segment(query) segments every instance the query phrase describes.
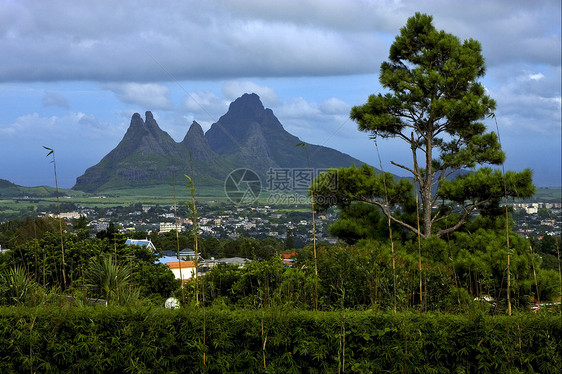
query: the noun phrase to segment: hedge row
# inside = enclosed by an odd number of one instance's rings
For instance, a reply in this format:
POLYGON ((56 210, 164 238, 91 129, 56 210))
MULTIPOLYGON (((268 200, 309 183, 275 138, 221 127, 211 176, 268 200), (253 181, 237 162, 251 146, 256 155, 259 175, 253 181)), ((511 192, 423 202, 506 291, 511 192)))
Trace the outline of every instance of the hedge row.
POLYGON ((318 372, 464 373, 483 372, 495 373, 532 372, 558 373, 562 365, 562 321, 559 314, 502 316, 399 313, 395 315, 353 311, 329 312, 301 312, 195 309, 170 310, 155 308, 137 310, 120 308, 50 309, 0 308, 0 372, 85 373, 105 372, 125 373, 248 372, 285 373, 318 372))

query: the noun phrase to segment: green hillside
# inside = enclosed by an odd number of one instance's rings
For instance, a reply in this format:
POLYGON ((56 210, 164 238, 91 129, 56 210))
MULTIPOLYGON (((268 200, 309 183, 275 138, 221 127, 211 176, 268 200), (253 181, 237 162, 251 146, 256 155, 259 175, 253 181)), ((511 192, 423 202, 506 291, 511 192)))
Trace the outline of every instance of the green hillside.
MULTIPOLYGON (((41 198, 56 197, 56 190, 54 187, 46 186, 26 187, 17 185, 7 180, 0 179, 0 198, 16 199, 21 198, 41 198)), ((84 192, 67 189, 59 189, 59 196, 68 196, 77 197, 88 196, 84 192)))

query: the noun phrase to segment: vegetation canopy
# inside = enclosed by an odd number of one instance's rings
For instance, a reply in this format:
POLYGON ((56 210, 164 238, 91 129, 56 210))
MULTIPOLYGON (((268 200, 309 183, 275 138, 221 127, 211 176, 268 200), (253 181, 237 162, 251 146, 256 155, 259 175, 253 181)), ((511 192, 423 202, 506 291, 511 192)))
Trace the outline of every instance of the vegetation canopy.
POLYGON ((385 215, 397 224, 425 238, 433 234, 442 237, 460 228, 473 212, 494 203, 506 194, 511 196, 530 197, 534 192, 530 169, 520 173, 509 173, 504 177, 500 172, 485 168, 474 169, 479 165, 501 165, 505 158, 497 134, 486 131, 486 127, 481 121, 494 114, 495 102, 485 92, 485 88, 477 81, 485 74, 485 65, 479 42, 472 39, 461 42, 456 36, 434 29, 431 16, 416 13, 401 30, 390 49, 389 60, 381 64, 379 81, 388 93, 369 96, 367 103, 351 108, 351 118, 358 123, 359 130, 369 133, 371 138, 398 138, 408 144, 411 151, 412 165, 391 163, 409 172, 418 186, 421 200, 421 228, 417 227, 400 218, 392 212, 391 208, 402 203, 407 197, 396 198, 396 194, 412 194, 413 187, 402 181, 397 184, 387 175, 377 175, 367 167, 338 170, 337 189, 330 189, 318 178, 311 190, 321 201, 323 196, 334 194, 339 197, 338 202, 363 201, 380 207, 385 215), (446 199, 453 201, 459 205, 461 213, 456 219, 435 229, 436 223, 448 217, 450 210, 442 203, 446 199), (472 169, 471 175, 464 175, 463 171, 472 169), (431 209, 441 201, 441 207, 431 209))

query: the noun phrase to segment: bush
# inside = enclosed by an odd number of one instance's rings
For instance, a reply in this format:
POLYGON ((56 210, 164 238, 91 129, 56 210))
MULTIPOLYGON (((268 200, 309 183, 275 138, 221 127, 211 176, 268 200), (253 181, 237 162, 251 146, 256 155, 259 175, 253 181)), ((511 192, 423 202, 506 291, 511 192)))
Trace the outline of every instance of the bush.
POLYGON ((391 372, 466 372, 495 373, 530 372, 553 373, 562 365, 562 327, 559 314, 518 314, 514 316, 490 316, 485 314, 453 315, 438 313, 418 313, 379 314, 368 312, 289 312, 273 309, 259 311, 191 308, 172 310, 157 308, 136 309, 113 307, 58 309, 60 308, 0 308, 0 372, 131 372, 140 373, 163 372, 169 373, 200 372, 216 373, 229 372, 267 373, 288 372, 391 372))

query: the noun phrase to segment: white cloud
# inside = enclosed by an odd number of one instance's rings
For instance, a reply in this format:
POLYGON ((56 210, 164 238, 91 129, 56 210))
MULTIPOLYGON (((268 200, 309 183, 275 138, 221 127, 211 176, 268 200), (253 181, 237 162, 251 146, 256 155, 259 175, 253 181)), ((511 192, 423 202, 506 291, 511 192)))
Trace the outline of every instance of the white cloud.
POLYGON ((182 100, 182 106, 181 110, 185 110, 191 114, 192 119, 203 125, 203 122, 214 122, 218 121, 219 117, 225 113, 228 108, 229 101, 219 97, 211 91, 197 91, 191 92, 182 100))
POLYGON ((90 114, 86 114, 81 112, 70 112, 62 116, 42 116, 37 113, 32 113, 19 116, 14 122, 0 126, 0 134, 6 138, 10 139, 10 143, 17 143, 24 142, 28 140, 61 141, 69 141, 74 144, 78 138, 82 144, 86 142, 90 139, 103 139, 116 138, 122 135, 122 128, 113 128, 108 125, 100 123, 96 117, 90 114))
POLYGON ((335 98, 330 98, 323 101, 319 104, 314 102, 310 102, 300 96, 284 102, 273 108, 275 114, 283 125, 285 129, 303 140, 313 144, 324 145, 334 147, 333 141, 337 139, 357 137, 358 132, 355 125, 349 118, 349 111, 350 105, 339 99, 335 98))
POLYGON ((520 74, 515 78, 520 82, 533 81, 538 81, 544 78, 544 74, 540 72, 536 73, 528 72, 524 72, 520 74))
POLYGON ((349 104, 337 98, 329 98, 321 103, 320 108, 324 113, 333 114, 340 114, 345 113, 350 111, 351 107, 349 104))
POLYGON ((503 122, 509 131, 505 136, 533 136, 533 134, 542 135, 560 136, 561 130, 560 92, 561 83, 560 68, 550 68, 546 67, 541 71, 529 72, 529 70, 518 65, 505 67, 507 77, 490 89, 490 96, 497 101, 497 119, 503 122))
POLYGON ((104 127, 98 120, 95 116, 86 114, 81 112, 79 112, 75 114, 75 116, 78 120, 77 119, 77 124, 81 126, 89 127, 97 129, 103 129, 104 127))
POLYGON ((132 83, 109 83, 103 84, 103 88, 108 89, 115 93, 119 100, 125 103, 137 105, 147 110, 155 110, 159 109, 168 110, 173 107, 169 89, 165 86, 161 84, 151 83, 132 83))
POLYGON ((305 99, 301 97, 297 97, 290 100, 291 101, 284 102, 282 106, 277 107, 275 112, 280 116, 284 118, 301 119, 311 119, 318 118, 321 114, 318 104, 314 103, 310 103, 305 99))
POLYGON ((239 97, 246 93, 256 93, 260 98, 265 107, 269 107, 279 103, 279 99, 277 95, 273 89, 269 87, 259 85, 253 82, 249 81, 229 81, 224 84, 222 88, 222 92, 225 97, 228 101, 233 101, 239 97))

